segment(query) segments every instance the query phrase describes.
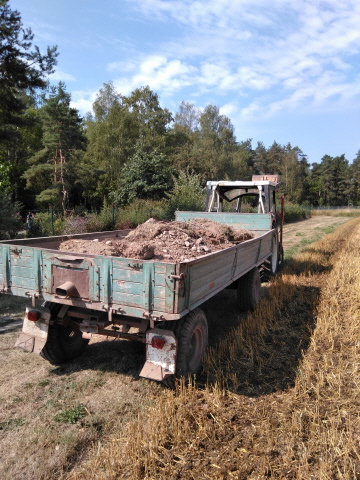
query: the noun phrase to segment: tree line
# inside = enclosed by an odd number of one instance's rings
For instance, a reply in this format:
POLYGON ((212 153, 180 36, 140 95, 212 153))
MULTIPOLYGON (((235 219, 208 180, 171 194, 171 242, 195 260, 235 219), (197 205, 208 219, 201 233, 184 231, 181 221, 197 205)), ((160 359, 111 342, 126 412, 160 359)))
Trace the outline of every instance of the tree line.
POLYGON ((71 97, 62 81, 56 86, 49 86, 48 77, 54 70, 58 53, 56 47, 48 48, 44 55, 33 43, 32 29, 23 29, 20 12, 11 10, 8 0, 0 1, 0 195, 23 205, 28 209, 45 209, 49 207, 65 210, 80 206, 87 209, 99 209, 105 204, 125 206, 137 199, 159 200, 173 192, 179 178, 197 178, 204 186, 207 179, 249 180, 253 174, 282 174, 281 190, 290 202, 318 206, 336 206, 360 205, 360 150, 351 164, 343 155, 333 157, 325 154, 319 163, 309 164, 306 154, 297 146, 279 144, 275 141, 269 148, 260 142, 253 146, 251 139, 238 141, 231 119, 221 113, 216 105, 208 105, 201 110, 185 100, 181 103, 177 112, 173 113, 161 106, 158 95, 147 86, 139 87, 126 96, 116 91, 112 82, 105 83, 98 93, 91 112, 84 119, 71 104, 71 97))

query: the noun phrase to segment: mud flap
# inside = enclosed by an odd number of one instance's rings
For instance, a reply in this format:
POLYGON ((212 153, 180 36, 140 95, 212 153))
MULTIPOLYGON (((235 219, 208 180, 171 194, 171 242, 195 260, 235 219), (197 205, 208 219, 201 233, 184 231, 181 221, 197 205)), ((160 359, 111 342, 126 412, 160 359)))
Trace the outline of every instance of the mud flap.
POLYGON ((19 336, 14 346, 29 352, 40 353, 44 346, 47 340, 49 324, 50 323, 51 313, 49 309, 44 307, 36 308, 40 315, 39 320, 35 322, 28 319, 28 315, 29 311, 34 311, 34 309, 27 306, 24 319, 22 332, 19 336))
POLYGON ((158 381, 162 381, 167 377, 175 374, 177 350, 177 340, 173 331, 155 328, 148 331, 146 335, 146 361, 140 373, 140 376, 146 378, 158 381), (159 347, 163 341, 163 345, 160 349, 159 347))

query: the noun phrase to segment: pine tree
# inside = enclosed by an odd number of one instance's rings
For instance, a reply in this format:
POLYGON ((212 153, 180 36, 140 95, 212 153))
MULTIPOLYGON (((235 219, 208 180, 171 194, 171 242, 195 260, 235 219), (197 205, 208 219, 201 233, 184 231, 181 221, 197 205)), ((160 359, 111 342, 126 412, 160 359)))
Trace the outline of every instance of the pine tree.
POLYGON ((24 162, 23 156, 26 150, 22 136, 28 129, 33 127, 33 115, 28 115, 24 112, 32 105, 32 98, 35 92, 46 87, 48 74, 53 73, 57 55, 57 47, 48 48, 45 54, 41 54, 39 48, 33 45, 34 36, 30 28, 23 29, 20 13, 10 8, 8 0, 0 0, 0 191, 4 191, 12 194, 13 198, 17 199, 23 186, 19 180, 24 162))
POLYGON ((349 169, 349 201, 354 205, 360 205, 360 150, 359 150, 349 169))
POLYGON ((71 190, 75 181, 75 174, 79 152, 85 148, 85 137, 82 130, 82 120, 76 109, 70 107, 71 95, 66 92, 64 83, 60 82, 58 87, 52 87, 48 98, 43 96, 43 105, 40 110, 43 128, 42 147, 28 162, 32 165, 24 174, 27 181, 27 186, 32 188, 38 192, 37 203, 43 205, 60 205, 64 211, 69 204, 71 190))
POLYGON ((48 48, 45 55, 41 54, 39 48, 35 45, 31 51, 34 36, 30 28, 23 29, 20 12, 11 10, 8 4, 10 0, 0 0, 0 142, 9 139, 14 132, 14 127, 22 123, 21 114, 25 107, 23 93, 28 92, 33 92, 38 88, 43 89, 46 85, 46 76, 53 72, 56 63, 57 47, 48 48))
POLYGON ((174 172, 168 160, 164 154, 155 151, 148 153, 139 142, 136 147, 135 153, 124 166, 120 177, 118 187, 113 196, 115 201, 120 204, 124 205, 138 199, 148 199, 159 200, 165 197, 165 193, 169 191, 172 183, 172 175, 174 172))
POLYGON ((268 161, 267 150, 263 143, 259 141, 258 140, 256 150, 255 148, 254 169, 256 174, 268 174, 272 172, 270 172, 270 168, 268 165, 268 161))

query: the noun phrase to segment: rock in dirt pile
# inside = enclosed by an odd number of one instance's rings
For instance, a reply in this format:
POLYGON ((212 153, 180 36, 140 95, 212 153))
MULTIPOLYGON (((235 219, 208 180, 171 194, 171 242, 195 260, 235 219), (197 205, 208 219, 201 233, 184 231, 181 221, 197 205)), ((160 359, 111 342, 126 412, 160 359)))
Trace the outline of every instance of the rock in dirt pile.
POLYGON ((228 226, 206 219, 199 219, 193 220, 188 223, 176 221, 170 222, 159 221, 151 218, 132 231, 124 238, 114 238, 103 240, 77 240, 73 239, 63 242, 60 246, 60 250, 67 251, 129 258, 147 260, 151 259, 165 261, 181 261, 193 259, 228 247, 252 238, 253 234, 246 230, 236 230, 228 226))

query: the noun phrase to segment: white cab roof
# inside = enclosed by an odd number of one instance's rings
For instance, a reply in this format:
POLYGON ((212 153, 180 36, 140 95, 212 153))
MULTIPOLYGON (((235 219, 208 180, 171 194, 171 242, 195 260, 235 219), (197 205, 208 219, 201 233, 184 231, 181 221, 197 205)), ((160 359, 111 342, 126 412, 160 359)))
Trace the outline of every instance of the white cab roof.
POLYGON ((240 181, 208 181, 207 184, 208 187, 212 187, 216 186, 223 187, 221 186, 228 187, 241 188, 245 188, 261 186, 269 185, 270 186, 276 187, 280 184, 267 180, 255 181, 242 181, 238 180, 240 181))

